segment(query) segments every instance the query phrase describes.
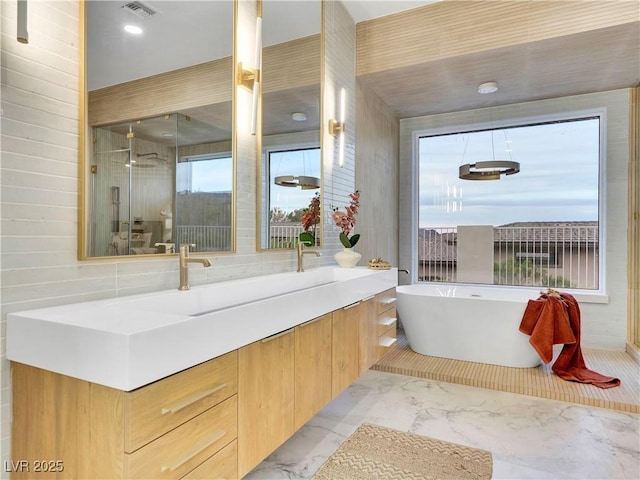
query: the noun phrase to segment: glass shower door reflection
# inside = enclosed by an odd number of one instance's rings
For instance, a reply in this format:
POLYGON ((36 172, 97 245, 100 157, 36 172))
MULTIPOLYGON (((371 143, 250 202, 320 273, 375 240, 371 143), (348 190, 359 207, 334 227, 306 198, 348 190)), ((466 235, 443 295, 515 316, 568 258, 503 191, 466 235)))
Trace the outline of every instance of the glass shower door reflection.
POLYGON ((170 220, 172 216, 174 202, 176 121, 175 114, 147 119, 94 128, 94 152, 92 170, 92 220, 90 236, 91 256, 114 256, 165 253, 164 247, 155 245, 171 241, 170 220))

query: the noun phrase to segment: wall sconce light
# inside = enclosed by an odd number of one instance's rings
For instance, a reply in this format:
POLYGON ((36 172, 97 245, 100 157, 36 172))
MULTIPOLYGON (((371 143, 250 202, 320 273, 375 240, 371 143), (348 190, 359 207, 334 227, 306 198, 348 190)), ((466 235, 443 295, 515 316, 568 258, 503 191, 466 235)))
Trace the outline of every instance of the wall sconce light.
POLYGON ((339 166, 342 167, 344 163, 345 135, 346 95, 346 91, 343 87, 340 92, 340 110, 339 121, 335 119, 329 119, 329 134, 339 139, 339 166))
POLYGON ((250 90, 253 90, 256 82, 260 83, 260 73, 259 69, 245 68, 242 62, 238 62, 238 84, 250 90))
POLYGON ((29 44, 28 21, 28 0, 17 0, 17 41, 24 44, 29 44))
POLYGON ((257 11, 255 37, 255 57, 254 68, 244 68, 242 62, 238 62, 238 84, 252 91, 251 131, 252 136, 256 134, 257 127, 258 107, 258 100, 260 91, 261 73, 262 33, 262 1, 258 0, 257 5, 257 11))

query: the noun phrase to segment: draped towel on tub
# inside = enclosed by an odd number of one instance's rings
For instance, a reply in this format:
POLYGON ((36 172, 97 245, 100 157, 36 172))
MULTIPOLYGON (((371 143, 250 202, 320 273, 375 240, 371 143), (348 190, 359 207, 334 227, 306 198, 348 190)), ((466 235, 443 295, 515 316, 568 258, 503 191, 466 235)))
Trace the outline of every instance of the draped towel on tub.
POLYGON ((530 336, 530 342, 540 356, 544 363, 552 362, 554 344, 564 344, 560 354, 552 366, 552 369, 561 379, 591 384, 601 388, 610 388, 620 385, 620 380, 616 378, 602 375, 587 368, 581 351, 580 340, 581 329, 580 312, 578 303, 572 295, 566 293, 542 294, 537 300, 529 300, 520 325, 520 331, 530 336))

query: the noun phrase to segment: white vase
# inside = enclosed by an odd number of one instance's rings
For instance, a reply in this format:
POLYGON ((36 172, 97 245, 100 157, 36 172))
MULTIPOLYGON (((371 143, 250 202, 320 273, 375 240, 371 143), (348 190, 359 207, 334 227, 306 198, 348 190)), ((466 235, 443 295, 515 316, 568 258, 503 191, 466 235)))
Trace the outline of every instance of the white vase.
POLYGON ((361 258, 361 254, 354 251, 350 248, 344 248, 343 250, 338 252, 334 254, 334 258, 340 267, 346 268, 350 268, 355 267, 361 258))

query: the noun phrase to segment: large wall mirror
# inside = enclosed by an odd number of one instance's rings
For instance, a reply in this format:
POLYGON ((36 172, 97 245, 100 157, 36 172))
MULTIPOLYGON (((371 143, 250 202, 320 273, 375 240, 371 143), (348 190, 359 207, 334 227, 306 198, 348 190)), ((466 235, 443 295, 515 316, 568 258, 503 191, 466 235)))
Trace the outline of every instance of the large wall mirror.
POLYGON ((91 0, 84 2, 86 24, 87 150, 84 157, 82 232, 80 239, 81 258, 174 253, 182 242, 194 244, 197 252, 228 252, 234 250, 234 216, 233 64, 234 1, 230 0, 203 1, 177 0, 112 1, 91 0))
MULTIPOLYGON (((261 249, 295 248, 303 228, 301 221, 302 212, 321 195, 322 175, 321 132, 322 24, 322 2, 310 0, 262 0, 263 53, 262 58, 262 131, 259 167, 258 222, 258 244, 261 249), (282 21, 289 17, 296 21, 282 21)), ((321 239, 321 222, 308 228, 315 238, 314 243, 319 246, 321 239)))

